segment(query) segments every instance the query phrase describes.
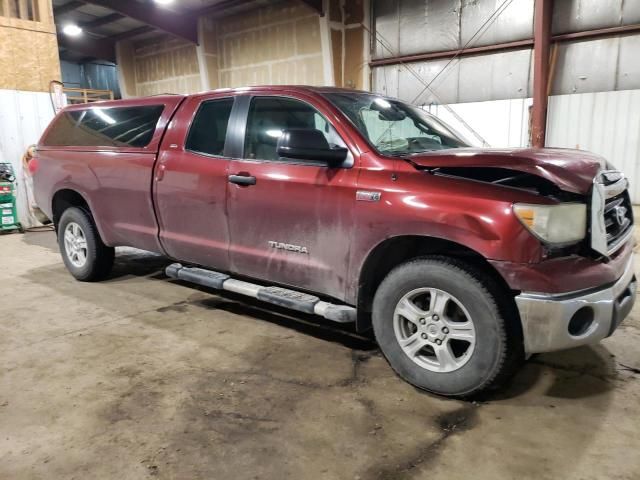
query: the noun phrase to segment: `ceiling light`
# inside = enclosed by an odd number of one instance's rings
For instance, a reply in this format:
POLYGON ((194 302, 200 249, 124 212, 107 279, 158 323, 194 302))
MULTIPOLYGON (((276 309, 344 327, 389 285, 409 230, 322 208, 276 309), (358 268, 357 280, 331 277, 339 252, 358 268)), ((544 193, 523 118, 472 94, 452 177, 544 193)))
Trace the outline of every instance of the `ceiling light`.
POLYGON ((167 5, 173 3, 173 0, 154 0, 155 2, 156 3, 162 5, 167 5))
POLYGON ((82 32, 82 28, 75 24, 68 24, 63 27, 63 30, 62 30, 65 35, 72 36, 79 36, 82 32))

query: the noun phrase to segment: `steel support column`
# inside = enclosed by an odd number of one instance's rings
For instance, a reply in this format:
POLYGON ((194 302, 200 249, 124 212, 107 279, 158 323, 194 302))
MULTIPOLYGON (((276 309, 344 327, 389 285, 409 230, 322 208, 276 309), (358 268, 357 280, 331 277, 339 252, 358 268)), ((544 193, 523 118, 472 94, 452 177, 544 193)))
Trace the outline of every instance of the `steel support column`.
POLYGON ((553 7, 553 0, 536 0, 534 18, 534 64, 533 87, 533 104, 531 116, 531 143, 533 147, 541 148, 545 146, 545 140, 548 98, 549 64, 549 58, 551 38, 551 26, 553 7))

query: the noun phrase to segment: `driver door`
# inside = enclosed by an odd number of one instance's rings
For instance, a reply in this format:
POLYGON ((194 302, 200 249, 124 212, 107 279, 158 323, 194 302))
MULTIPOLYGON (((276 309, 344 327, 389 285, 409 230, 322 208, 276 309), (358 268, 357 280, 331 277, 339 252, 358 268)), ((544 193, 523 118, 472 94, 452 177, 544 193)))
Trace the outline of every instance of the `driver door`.
POLYGON ((339 167, 331 167, 327 164, 309 159, 288 159, 277 156, 276 145, 283 130, 295 128, 310 128, 323 131, 329 144, 348 147, 323 114, 306 99, 266 94, 246 99, 245 129, 241 157, 232 161, 229 168, 230 178, 246 177, 253 180, 240 183, 230 182, 228 193, 230 247, 229 252, 231 270, 236 273, 275 283, 324 294, 340 299, 344 298, 350 246, 354 223, 353 219, 356 191, 357 169, 353 167, 354 157, 349 151, 347 163, 339 167))

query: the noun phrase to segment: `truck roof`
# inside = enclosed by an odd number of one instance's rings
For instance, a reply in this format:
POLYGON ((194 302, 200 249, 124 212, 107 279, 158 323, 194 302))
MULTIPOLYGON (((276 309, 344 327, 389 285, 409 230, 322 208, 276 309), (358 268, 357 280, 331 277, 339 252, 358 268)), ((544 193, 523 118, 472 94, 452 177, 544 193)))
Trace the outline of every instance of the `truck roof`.
POLYGON ((237 87, 229 88, 224 88, 208 91, 196 93, 188 96, 197 96, 209 93, 217 92, 230 92, 237 94, 255 91, 271 91, 275 92, 282 91, 312 92, 317 93, 337 92, 350 93, 363 92, 359 90, 345 88, 324 86, 296 85, 256 85, 254 86, 237 87))
POLYGON ((110 100, 95 102, 88 104, 77 104, 66 107, 66 110, 82 110, 87 108, 99 106, 102 107, 136 105, 147 105, 163 103, 170 101, 175 101, 176 98, 197 97, 213 93, 228 92, 234 94, 239 94, 254 91, 289 92, 312 93, 327 93, 331 92, 338 93, 364 93, 360 90, 334 87, 318 86, 294 85, 259 85, 255 86, 213 89, 215 90, 205 91, 187 95, 181 94, 163 94, 143 97, 139 97, 117 100, 110 100))

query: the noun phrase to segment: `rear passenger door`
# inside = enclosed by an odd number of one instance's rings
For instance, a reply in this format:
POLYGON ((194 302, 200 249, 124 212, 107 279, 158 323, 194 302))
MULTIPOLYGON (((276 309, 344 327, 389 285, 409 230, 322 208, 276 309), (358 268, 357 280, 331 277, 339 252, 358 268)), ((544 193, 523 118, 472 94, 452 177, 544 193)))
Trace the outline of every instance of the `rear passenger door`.
POLYGON ((228 248, 229 236, 226 212, 226 198, 229 161, 226 151, 228 128, 234 105, 234 96, 206 96, 190 97, 172 122, 163 141, 163 146, 155 169, 154 182, 154 195, 162 245, 167 254, 176 259, 224 270, 228 270, 228 248))
POLYGON ((277 141, 283 130, 295 128, 308 128, 322 131, 330 145, 349 147, 325 115, 314 106, 311 99, 266 94, 261 96, 239 97, 243 113, 238 115, 238 131, 246 133, 239 140, 240 147, 230 165, 228 204, 230 228, 230 271, 244 275, 340 298, 344 296, 353 223, 357 171, 352 150, 342 166, 332 166, 313 160, 279 158, 276 149, 277 141), (241 183, 242 178, 249 178, 251 182, 241 183))

